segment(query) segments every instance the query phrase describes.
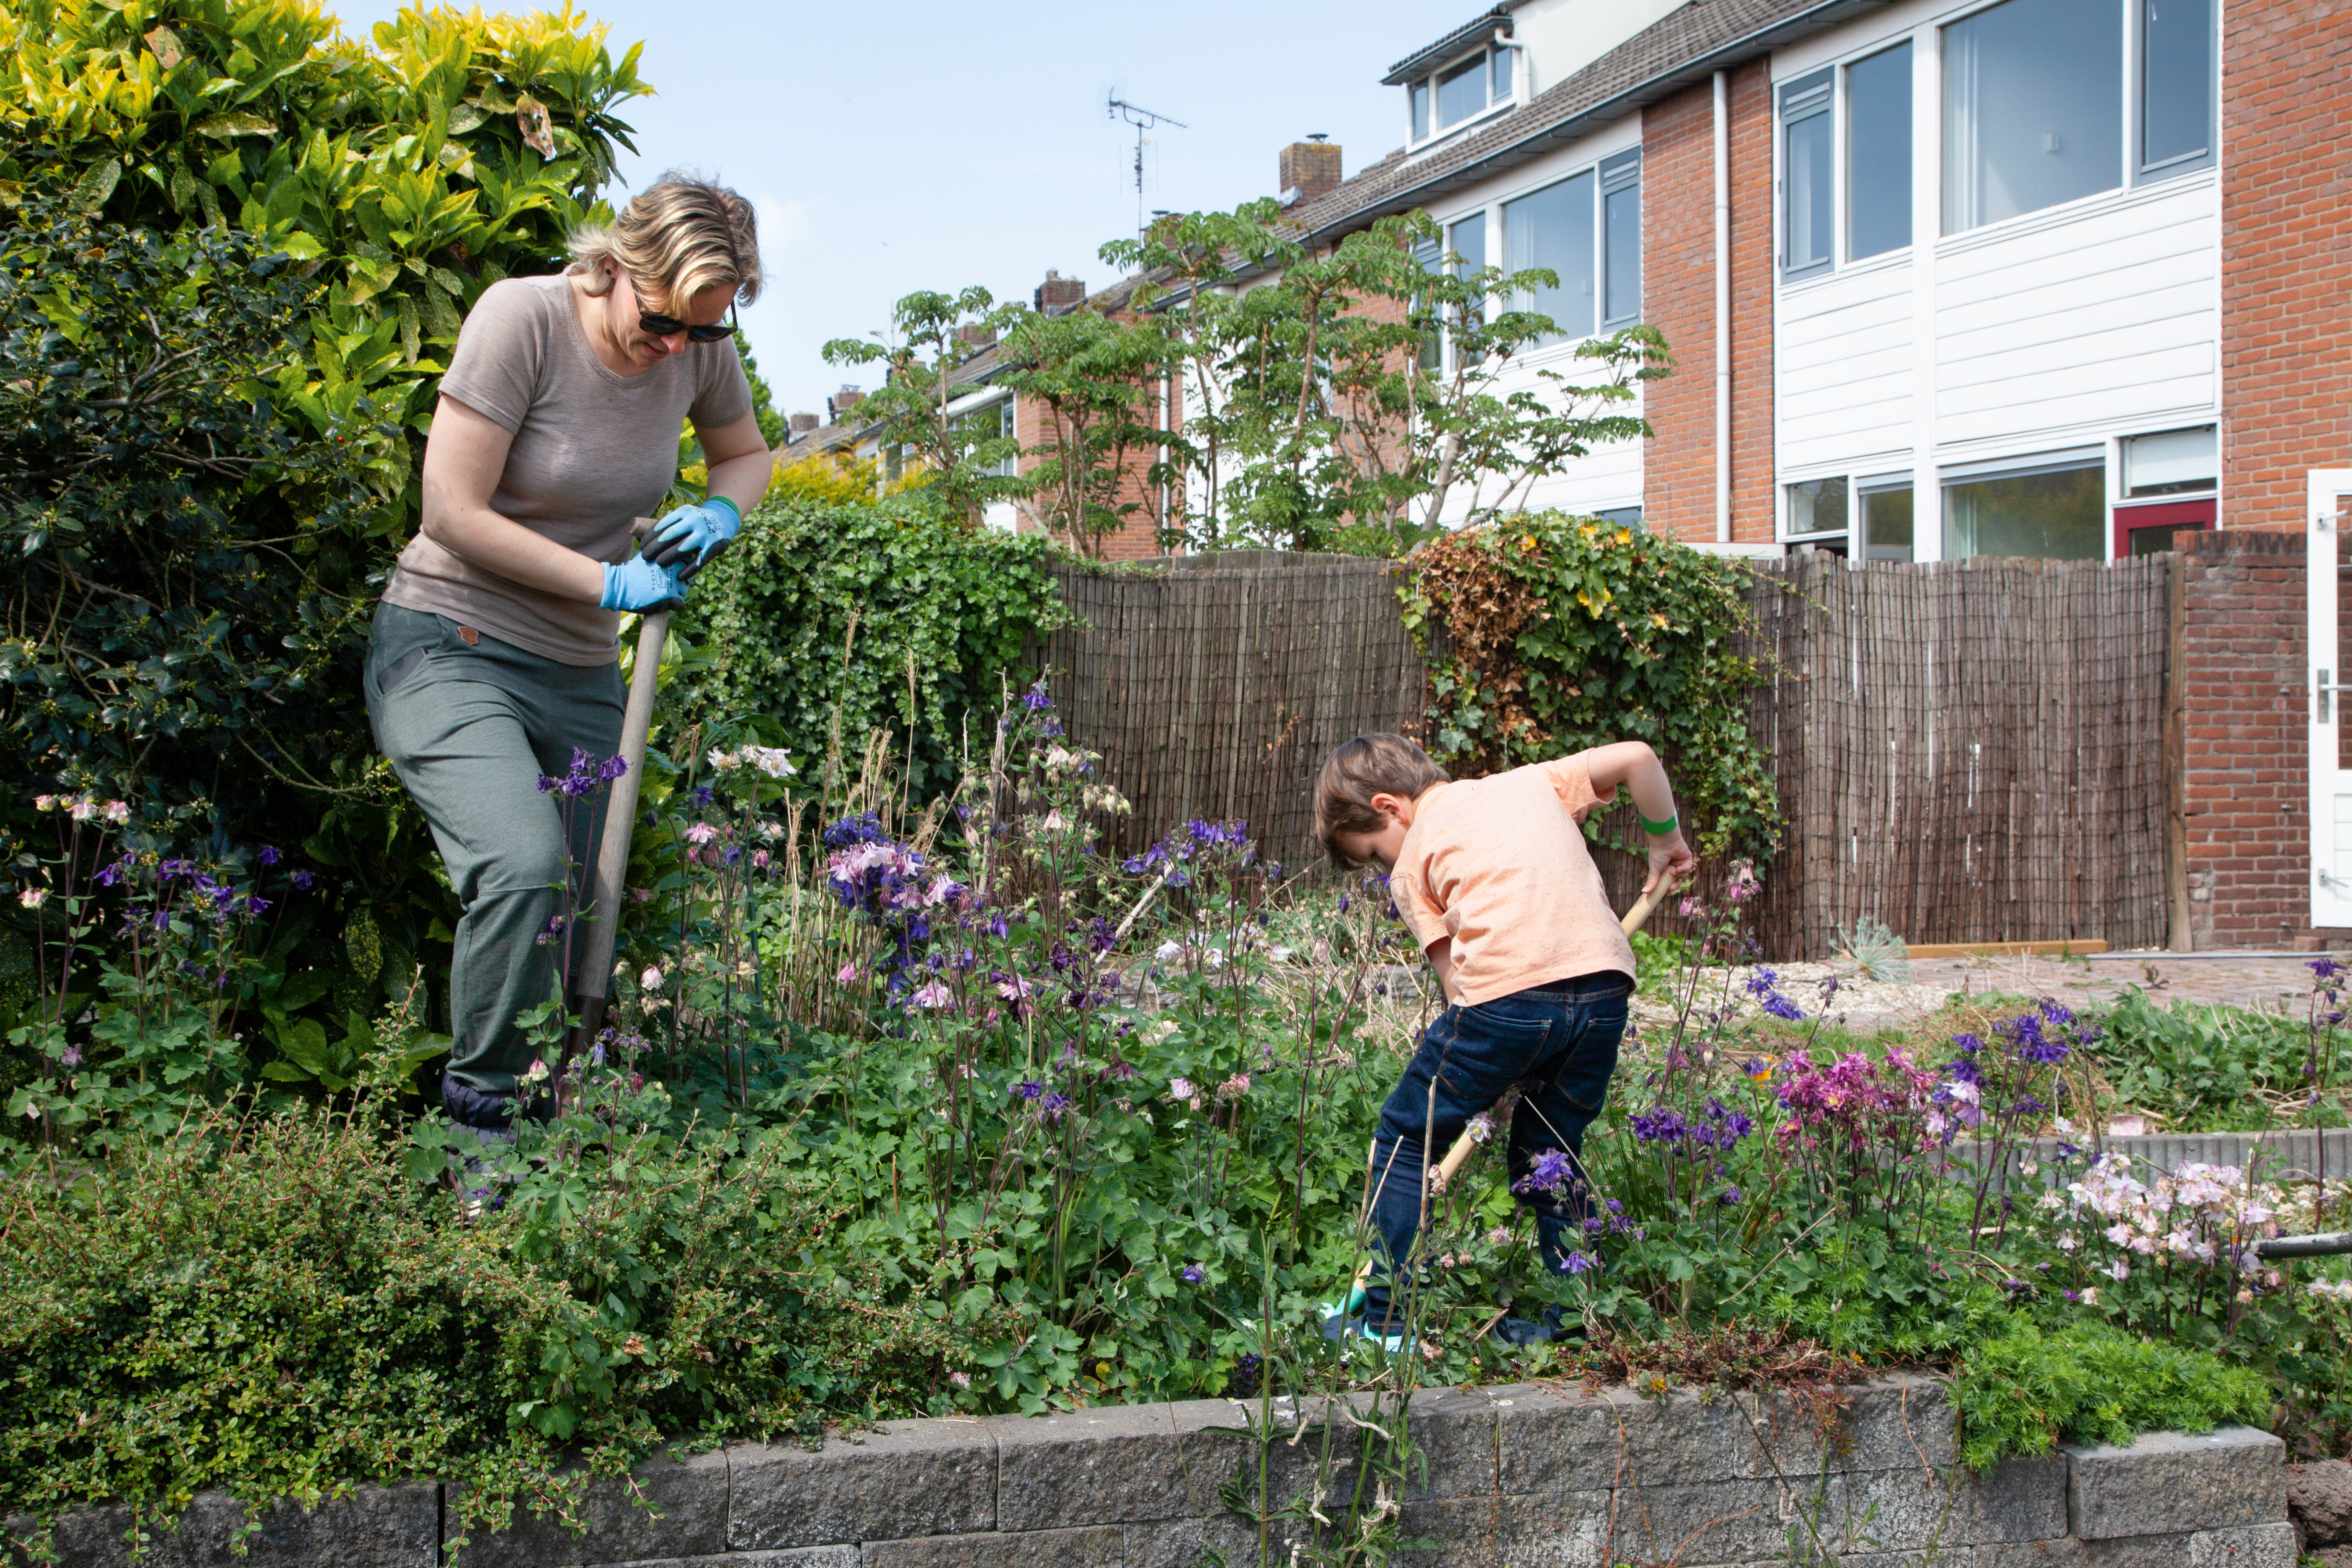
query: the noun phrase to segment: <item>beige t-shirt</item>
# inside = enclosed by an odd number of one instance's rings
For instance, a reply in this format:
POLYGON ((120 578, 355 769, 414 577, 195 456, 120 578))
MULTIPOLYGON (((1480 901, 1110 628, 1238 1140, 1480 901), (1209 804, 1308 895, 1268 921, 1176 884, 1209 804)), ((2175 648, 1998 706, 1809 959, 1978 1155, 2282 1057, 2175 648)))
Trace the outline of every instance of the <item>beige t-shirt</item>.
POLYGON ((1422 949, 1449 940, 1458 1001, 1475 1005, 1546 983, 1604 972, 1636 973, 1630 943, 1612 909, 1579 824, 1591 810, 1613 799, 1592 789, 1586 752, 1483 778, 1437 784, 1419 796, 1390 885, 1398 910, 1422 949))
MULTIPOLYGON (((732 340, 692 344, 635 377, 618 375, 597 359, 578 317, 568 276, 503 279, 486 289, 465 322, 439 391, 509 429, 514 437, 490 508, 531 531, 600 562, 625 559, 633 520, 656 510, 676 476, 682 420, 708 432, 751 412, 751 393, 732 340)), ((419 532, 404 550, 383 597, 392 605, 442 616, 559 663, 586 667, 616 659, 618 613, 541 592, 467 563, 419 532)))

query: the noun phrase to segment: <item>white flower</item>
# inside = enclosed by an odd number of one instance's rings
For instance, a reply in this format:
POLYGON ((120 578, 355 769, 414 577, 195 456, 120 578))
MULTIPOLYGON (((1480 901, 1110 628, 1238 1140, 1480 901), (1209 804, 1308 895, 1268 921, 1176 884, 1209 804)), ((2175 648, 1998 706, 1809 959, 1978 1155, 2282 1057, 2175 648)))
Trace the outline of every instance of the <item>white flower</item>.
POLYGON ((913 1008, 934 1009, 950 1005, 952 1000, 951 994, 940 980, 933 979, 908 995, 907 1005, 913 1008))
POLYGON ((1492 1137, 1495 1131, 1495 1122, 1490 1113, 1481 1112, 1469 1119, 1465 1131, 1475 1143, 1483 1143, 1492 1137))
POLYGON ((639 977, 640 989, 651 992, 659 991, 666 983, 666 975, 659 966, 647 966, 639 977))
POLYGON ((131 814, 131 809, 126 802, 116 799, 108 801, 103 807, 103 813, 108 820, 118 825, 127 822, 131 814))
POLYGON ((728 772, 739 765, 739 758, 735 753, 718 748, 713 748, 707 754, 707 761, 713 770, 719 772, 728 772))
POLYGON ((1181 944, 1172 940, 1166 940, 1154 950, 1153 958, 1160 963, 1175 963, 1183 956, 1183 950, 1181 944))
POLYGON ((48 895, 48 890, 44 888, 28 888, 21 892, 18 900, 21 906, 27 909, 38 909, 44 904, 48 895))
POLYGON ((2059 1249, 2064 1252, 2070 1252, 2076 1249, 2080 1244, 2076 1237, 2071 1231, 2058 1235, 2055 1244, 2059 1249))
POLYGON ((528 1069, 522 1077, 522 1081, 529 1083, 535 1083, 545 1080, 551 1076, 550 1069, 543 1059, 534 1059, 528 1069))
POLYGON ((2088 1287, 2081 1294, 2082 1304, 2094 1306, 2098 1304, 2099 1295, 2097 1287, 2088 1287))
POLYGON ((2128 1279, 2131 1273, 2130 1266, 2125 1258, 2117 1258, 2112 1261, 2104 1271, 2108 1277, 2119 1283, 2128 1279))
POLYGON ((100 813, 100 805, 93 797, 84 796, 74 801, 71 805, 71 818, 78 822, 93 820, 100 813))
POLYGON ((769 778, 781 778, 795 774, 796 771, 786 752, 779 748, 746 744, 740 752, 741 762, 755 768, 769 778))
POLYGON ((46 812, 56 808, 58 803, 58 797, 53 795, 40 795, 36 797, 35 805, 37 810, 46 812))
POLYGON ((954 1371, 948 1375, 951 1384, 960 1388, 969 1388, 972 1383, 969 1373, 961 1371, 954 1371))
POLYGON ((1181 1077, 1174 1077, 1170 1081, 1168 1093, 1171 1099, 1181 1100, 1190 1100, 1196 1093, 1195 1086, 1187 1079, 1181 1077))

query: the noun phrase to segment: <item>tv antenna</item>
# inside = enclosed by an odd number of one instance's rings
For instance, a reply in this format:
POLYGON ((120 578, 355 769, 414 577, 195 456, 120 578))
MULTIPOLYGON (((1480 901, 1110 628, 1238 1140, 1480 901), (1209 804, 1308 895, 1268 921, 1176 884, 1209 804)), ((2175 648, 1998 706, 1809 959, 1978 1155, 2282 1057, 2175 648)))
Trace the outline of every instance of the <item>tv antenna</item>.
POLYGON ((1130 103, 1113 95, 1107 98, 1107 117, 1123 121, 1136 129, 1136 143, 1132 168, 1137 197, 1137 232, 1139 239, 1145 233, 1144 196, 1146 184, 1145 133, 1163 124, 1181 129, 1190 128, 1184 122, 1130 103))

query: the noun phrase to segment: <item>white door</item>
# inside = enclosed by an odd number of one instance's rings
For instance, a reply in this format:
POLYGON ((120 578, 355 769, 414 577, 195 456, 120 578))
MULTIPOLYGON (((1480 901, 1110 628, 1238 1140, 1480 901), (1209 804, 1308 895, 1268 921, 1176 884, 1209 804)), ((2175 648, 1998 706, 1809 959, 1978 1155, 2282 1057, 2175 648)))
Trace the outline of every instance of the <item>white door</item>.
POLYGON ((2352 680, 2347 680, 2338 635, 2338 567, 2343 531, 2352 517, 2352 469, 2316 469, 2308 476, 2307 641, 2309 669, 2309 771, 2311 795, 2312 926, 2352 928, 2352 769, 2346 768, 2338 740, 2345 700, 2352 694, 2352 680))

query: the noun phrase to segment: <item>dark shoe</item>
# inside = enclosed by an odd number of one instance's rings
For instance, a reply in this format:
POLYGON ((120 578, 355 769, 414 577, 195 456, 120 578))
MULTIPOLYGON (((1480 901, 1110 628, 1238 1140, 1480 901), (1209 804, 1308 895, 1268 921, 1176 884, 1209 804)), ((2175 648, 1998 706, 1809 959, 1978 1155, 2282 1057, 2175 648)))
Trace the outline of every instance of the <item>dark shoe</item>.
POLYGON ((1490 1331, 1490 1339, 1499 1345, 1508 1348, 1525 1348, 1551 1343, 1582 1343, 1586 1336, 1583 1322, 1565 1321, 1559 1306, 1553 1305, 1547 1308, 1540 1321, 1506 1315, 1490 1331))

